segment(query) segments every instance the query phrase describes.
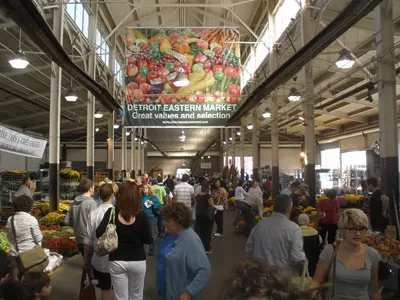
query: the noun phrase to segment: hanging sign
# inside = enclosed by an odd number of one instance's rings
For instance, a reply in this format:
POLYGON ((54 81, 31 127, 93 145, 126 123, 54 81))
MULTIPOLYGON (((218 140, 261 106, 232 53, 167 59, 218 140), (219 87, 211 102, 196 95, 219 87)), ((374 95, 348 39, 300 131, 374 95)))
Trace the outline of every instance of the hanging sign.
POLYGON ((38 139, 9 129, 0 125, 0 151, 3 151, 19 155, 28 156, 26 157, 42 158, 47 142, 46 140, 38 139))
POLYGON ((126 67, 125 72, 125 126, 160 127, 224 127, 227 121, 239 107, 240 93, 240 69, 239 32, 238 28, 228 28, 147 28, 127 28, 125 38, 126 67))
POLYGON ((211 163, 201 163, 200 166, 201 169, 211 169, 211 163))

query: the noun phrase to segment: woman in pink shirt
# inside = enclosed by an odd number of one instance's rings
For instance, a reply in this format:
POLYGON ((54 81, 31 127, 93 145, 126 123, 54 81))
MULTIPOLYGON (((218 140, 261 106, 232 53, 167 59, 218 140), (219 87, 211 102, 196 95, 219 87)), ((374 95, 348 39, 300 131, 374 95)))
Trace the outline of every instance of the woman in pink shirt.
POLYGON ((319 225, 321 229, 320 234, 324 242, 328 232, 328 243, 333 244, 335 240, 337 228, 339 213, 340 206, 339 202, 336 198, 337 194, 335 190, 331 189, 332 190, 328 190, 326 194, 327 198, 326 200, 321 200, 319 203, 318 210, 322 217, 319 222, 319 225))

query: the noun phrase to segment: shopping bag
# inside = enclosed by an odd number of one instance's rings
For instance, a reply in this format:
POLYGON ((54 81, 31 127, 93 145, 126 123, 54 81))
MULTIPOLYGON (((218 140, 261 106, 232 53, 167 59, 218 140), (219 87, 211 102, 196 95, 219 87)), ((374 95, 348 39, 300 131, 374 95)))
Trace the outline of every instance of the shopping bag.
POLYGON ((79 300, 97 300, 96 297, 95 288, 93 284, 91 282, 87 273, 85 272, 83 272, 81 279, 80 291, 79 296, 79 300))
POLYGON ((306 291, 310 289, 310 284, 312 279, 309 274, 308 267, 308 263, 306 262, 303 267, 303 270, 301 276, 296 276, 292 278, 292 284, 296 286, 300 291, 306 291))

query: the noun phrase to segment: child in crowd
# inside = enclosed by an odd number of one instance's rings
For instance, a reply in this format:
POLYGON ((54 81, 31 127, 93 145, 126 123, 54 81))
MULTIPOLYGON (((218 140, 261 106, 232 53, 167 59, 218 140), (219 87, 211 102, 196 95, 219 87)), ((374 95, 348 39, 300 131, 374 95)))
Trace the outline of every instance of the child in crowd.
POLYGON ((32 272, 24 275, 22 279, 21 284, 22 288, 24 289, 27 296, 26 299, 35 300, 47 299, 48 296, 50 296, 52 290, 51 281, 49 277, 46 273, 40 272, 32 272))

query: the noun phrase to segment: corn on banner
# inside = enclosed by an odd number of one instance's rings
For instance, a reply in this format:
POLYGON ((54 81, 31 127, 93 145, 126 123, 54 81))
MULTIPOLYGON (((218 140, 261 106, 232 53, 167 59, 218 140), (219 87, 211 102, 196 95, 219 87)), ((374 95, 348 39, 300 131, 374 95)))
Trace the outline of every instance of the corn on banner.
POLYGON ((239 34, 238 28, 205 28, 127 28, 125 36, 125 54, 126 58, 125 71, 125 92, 126 96, 125 111, 125 126, 161 127, 223 127, 239 106, 240 94, 240 69, 239 34))

